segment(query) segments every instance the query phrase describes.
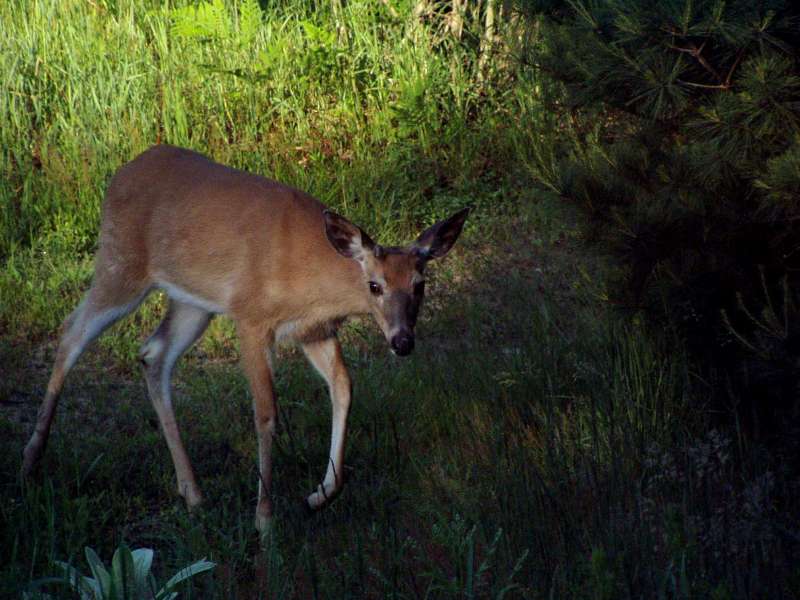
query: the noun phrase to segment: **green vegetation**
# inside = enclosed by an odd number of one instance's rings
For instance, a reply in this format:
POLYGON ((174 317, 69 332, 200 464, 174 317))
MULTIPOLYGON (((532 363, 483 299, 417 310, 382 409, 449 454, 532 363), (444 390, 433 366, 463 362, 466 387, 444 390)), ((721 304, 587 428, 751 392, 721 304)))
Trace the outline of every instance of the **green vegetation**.
MULTIPOLYGON (((142 598, 151 598, 155 600, 174 600, 179 595, 174 589, 181 583, 200 573, 213 569, 217 565, 203 559, 182 569, 167 581, 165 585, 159 589, 151 572, 154 553, 152 549, 143 548, 131 551, 124 543, 114 553, 110 571, 90 547, 85 548, 86 559, 94 577, 84 576, 70 564, 60 561, 55 563, 62 571, 64 584, 69 585, 79 596, 83 600, 126 600, 142 598)), ((24 593, 24 599, 40 597, 44 600, 51 596, 40 592, 24 593)), ((53 583, 51 578, 37 583, 53 583)))
POLYGON ((733 383, 716 398, 718 405, 737 401, 748 408, 740 412, 756 436, 771 436, 788 415, 800 415, 800 372, 797 361, 800 346, 800 315, 796 311, 800 268, 800 203, 800 6, 787 0, 663 2, 659 0, 576 2, 565 3, 534 0, 524 3, 548 44, 529 48, 528 59, 561 83, 558 95, 549 100, 556 122, 569 124, 565 133, 553 136, 560 164, 539 160, 538 173, 552 188, 583 206, 591 219, 592 236, 614 252, 625 267, 612 293, 617 302, 645 312, 662 325, 674 328, 689 344, 706 377, 719 370, 733 383))
POLYGON ((0 170, 0 257, 6 265, 0 276, 0 326, 28 337, 51 333, 74 304, 91 273, 86 258, 94 248, 103 189, 114 170, 158 140, 203 151, 223 163, 261 173, 308 191, 384 238, 402 237, 467 202, 498 211, 526 192, 518 186, 507 188, 500 182, 515 176, 504 158, 515 151, 515 139, 508 133, 509 114, 524 111, 527 99, 515 99, 512 81, 494 81, 491 71, 481 76, 474 49, 414 20, 395 20, 382 4, 371 2, 347 3, 337 15, 295 1, 274 5, 263 14, 246 1, 237 13, 214 2, 198 16, 189 9, 165 10, 144 2, 7 2, 0 9, 5 31, 0 58, 4 82, 0 105, 0 170))
MULTIPOLYGON (((611 206, 600 159, 621 168, 624 135, 645 136, 646 115, 621 116, 592 96, 581 104, 547 70, 556 48, 569 60, 570 23, 583 4, 570 1, 557 13, 515 12, 498 0, 200 2, 10 0, 0 5, 0 172, 0 596, 19 597, 65 563, 77 568, 88 545, 107 557, 123 544, 155 549, 157 581, 204 556, 218 566, 184 583, 181 598, 709 598, 788 597, 799 595, 797 445, 763 446, 714 402, 738 384, 699 367, 678 328, 654 328, 652 320, 616 311, 617 279, 633 263, 606 260, 585 247, 586 232, 612 232, 575 208, 611 206), (158 296, 106 335, 85 356, 68 379, 40 475, 24 482, 19 476, 20 458, 50 373, 57 328, 88 286, 103 189, 116 168, 156 141, 192 147, 226 163, 304 188, 387 243, 409 239, 423 226, 467 204, 477 208, 451 256, 433 267, 415 353, 404 361, 389 355, 372 322, 356 319, 341 332, 355 387, 344 492, 326 510, 308 516, 300 502, 318 484, 326 462, 330 413, 325 386, 294 348, 281 348, 276 363, 280 424, 276 441, 273 532, 261 541, 252 526, 257 484, 256 444, 247 389, 230 323, 220 317, 179 366, 175 378, 176 414, 207 503, 190 515, 175 491, 173 468, 135 362, 138 346, 155 326, 163 308, 158 296)), ((731 336, 758 355, 791 316, 791 281, 755 268, 754 293, 741 301, 755 334, 730 313, 731 336)), ((659 155, 644 177, 661 186, 672 162, 659 155)), ((770 152, 778 184, 793 155, 770 152)), ((71 598, 68 586, 44 583, 46 594, 71 598)), ((613 172, 608 185, 620 188, 635 171, 613 172)))

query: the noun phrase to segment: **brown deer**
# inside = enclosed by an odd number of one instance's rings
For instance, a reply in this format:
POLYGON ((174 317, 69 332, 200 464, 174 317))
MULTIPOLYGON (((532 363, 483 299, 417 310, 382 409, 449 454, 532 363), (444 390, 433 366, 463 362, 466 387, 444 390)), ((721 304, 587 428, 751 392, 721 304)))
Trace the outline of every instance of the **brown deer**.
POLYGON ((395 354, 405 356, 414 348, 414 328, 424 293, 424 269, 428 260, 444 256, 458 239, 469 210, 465 209, 427 229, 408 247, 384 247, 373 242, 365 232, 305 193, 270 180, 223 166, 193 151, 164 145, 153 147, 119 169, 109 185, 104 203, 99 243, 92 286, 76 310, 66 319, 52 372, 33 434, 24 451, 23 472, 29 473, 43 453, 64 379, 88 344, 119 319, 133 311, 152 289, 162 289, 170 299, 165 318, 140 350, 149 396, 158 416, 176 471, 178 490, 190 509, 203 500, 176 425, 170 394, 170 377, 175 362, 202 334, 215 314, 227 314, 234 320, 240 340, 241 360, 252 391, 260 475, 255 527, 264 531, 273 512, 270 497, 272 441, 277 415, 270 358, 272 345, 282 337, 295 340, 327 383, 332 401, 332 429, 329 460, 324 480, 306 500, 311 509, 321 508, 342 489, 344 446, 352 388, 335 331, 348 315, 372 313, 395 354))

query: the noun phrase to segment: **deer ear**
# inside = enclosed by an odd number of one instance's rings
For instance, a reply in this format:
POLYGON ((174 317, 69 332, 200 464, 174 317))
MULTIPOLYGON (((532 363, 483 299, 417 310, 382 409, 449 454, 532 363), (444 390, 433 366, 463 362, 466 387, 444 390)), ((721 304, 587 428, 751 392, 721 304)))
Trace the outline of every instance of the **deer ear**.
POLYGON ((335 250, 343 256, 357 260, 362 261, 366 253, 374 251, 375 244, 364 231, 341 216, 329 210, 324 210, 324 215, 326 236, 335 250))
POLYGON ((462 230, 470 209, 465 208, 450 217, 435 224, 421 233, 412 246, 413 251, 423 258, 428 259, 440 258, 447 254, 458 238, 462 230))

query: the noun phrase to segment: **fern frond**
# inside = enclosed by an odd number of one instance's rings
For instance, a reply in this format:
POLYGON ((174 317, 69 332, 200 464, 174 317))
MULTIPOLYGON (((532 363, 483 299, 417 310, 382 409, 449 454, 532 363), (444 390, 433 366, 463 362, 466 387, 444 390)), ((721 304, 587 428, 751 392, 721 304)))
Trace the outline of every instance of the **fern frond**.
POLYGON ((212 0, 212 2, 203 2, 197 5, 174 9, 171 13, 173 23, 171 30, 173 35, 191 38, 208 38, 218 40, 227 40, 233 36, 234 30, 230 15, 225 6, 223 0, 212 0))
POLYGON ((257 34, 262 22, 262 11, 258 0, 243 0, 239 8, 239 42, 243 45, 247 45, 251 43, 257 34))

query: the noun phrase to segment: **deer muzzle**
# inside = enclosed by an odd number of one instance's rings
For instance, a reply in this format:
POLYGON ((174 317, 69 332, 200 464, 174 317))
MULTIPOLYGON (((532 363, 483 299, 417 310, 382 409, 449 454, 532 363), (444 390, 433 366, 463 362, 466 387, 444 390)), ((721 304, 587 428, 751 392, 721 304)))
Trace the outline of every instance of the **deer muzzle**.
POLYGON ((414 347, 414 334, 408 331, 401 331, 393 336, 390 341, 391 349, 399 356, 406 356, 410 354, 414 347))

